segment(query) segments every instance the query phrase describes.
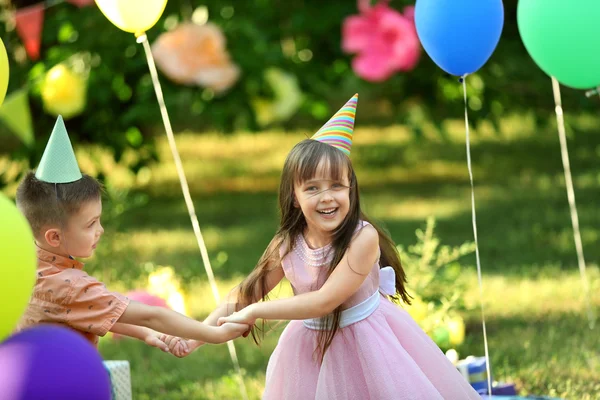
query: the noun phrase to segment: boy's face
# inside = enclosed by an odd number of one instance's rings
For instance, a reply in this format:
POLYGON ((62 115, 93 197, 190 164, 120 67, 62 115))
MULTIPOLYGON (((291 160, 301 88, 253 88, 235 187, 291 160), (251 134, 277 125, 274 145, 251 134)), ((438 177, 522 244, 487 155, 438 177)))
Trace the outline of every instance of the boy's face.
POLYGON ((102 204, 100 199, 87 202, 82 205, 78 213, 70 217, 66 227, 63 232, 63 237, 61 242, 61 246, 70 256, 85 258, 90 257, 93 253, 100 238, 104 231, 100 221, 102 210, 102 204))

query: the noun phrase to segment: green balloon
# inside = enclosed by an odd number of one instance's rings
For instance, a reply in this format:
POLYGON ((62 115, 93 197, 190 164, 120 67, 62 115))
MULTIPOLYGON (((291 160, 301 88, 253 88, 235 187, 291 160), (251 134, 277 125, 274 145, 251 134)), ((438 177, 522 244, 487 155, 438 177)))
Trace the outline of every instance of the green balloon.
POLYGON ((518 26, 522 40, 528 52, 540 68, 547 74, 554 77, 564 85, 579 89, 588 89, 600 86, 600 0, 519 0, 517 14, 518 26))
POLYGON ((36 278, 36 255, 33 235, 28 223, 12 201, 0 194, 0 246, 0 253, 2 257, 0 263, 0 342, 12 333, 28 304, 36 278))
POLYGON ((438 346, 439 347, 443 349, 448 349, 450 346, 450 334, 447 328, 442 326, 436 327, 432 334, 432 337, 434 341, 438 346))

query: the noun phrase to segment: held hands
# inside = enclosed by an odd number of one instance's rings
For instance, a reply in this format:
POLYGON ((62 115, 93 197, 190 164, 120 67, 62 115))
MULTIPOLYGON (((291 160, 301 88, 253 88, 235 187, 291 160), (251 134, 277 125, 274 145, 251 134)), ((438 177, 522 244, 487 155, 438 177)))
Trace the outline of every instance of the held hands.
POLYGON ((170 335, 162 334, 160 338, 162 341, 168 345, 169 351, 170 353, 179 358, 183 358, 190 354, 199 347, 204 344, 204 342, 193 340, 188 340, 170 335))
POLYGON ((144 341, 147 345, 158 348, 164 351, 165 352, 169 352, 170 350, 169 346, 165 341, 166 335, 153 332, 144 338, 144 341))
POLYGON ((221 343, 238 338, 248 332, 250 328, 248 324, 243 323, 229 322, 228 321, 222 322, 221 321, 222 318, 219 319, 218 327, 216 327, 219 337, 221 343))
MULTIPOLYGON (((218 320, 218 325, 221 326, 225 324, 231 323, 244 324, 251 326, 255 323, 256 319, 252 314, 252 305, 249 306, 226 317, 220 317, 218 320)), ((248 326, 247 330, 250 328, 248 326)))

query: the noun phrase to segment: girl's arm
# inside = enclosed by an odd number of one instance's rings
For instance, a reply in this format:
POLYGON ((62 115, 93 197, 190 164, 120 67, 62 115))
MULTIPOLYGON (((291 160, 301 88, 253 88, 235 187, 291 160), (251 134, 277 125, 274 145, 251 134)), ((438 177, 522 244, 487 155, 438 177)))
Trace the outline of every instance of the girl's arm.
MULTIPOLYGON (((228 316, 237 310, 247 307, 250 303, 238 303, 239 285, 232 289, 224 300, 204 321, 205 324, 216 326, 219 318, 228 316)), ((278 266, 268 272, 266 279, 266 288, 268 293, 274 289, 281 281, 284 277, 284 272, 280 263, 278 266)), ((252 303, 255 303, 261 300, 258 294, 252 299, 252 303)))
POLYGON ((200 322, 168 309, 160 307, 154 307, 139 302, 131 301, 119 319, 119 323, 135 325, 150 328, 156 331, 179 337, 197 340, 208 343, 222 343, 237 338, 248 329, 248 325, 235 323, 224 325, 220 327, 209 326, 200 322))
POLYGON ((296 320, 321 317, 329 314, 356 292, 370 272, 378 256, 379 248, 378 232, 372 226, 366 225, 353 240, 348 250, 338 265, 324 284, 319 290, 294 296, 289 298, 252 304, 240 311, 235 313, 228 317, 219 319, 219 323, 232 322, 238 322, 252 324, 258 318, 276 320, 296 320))
MULTIPOLYGON (((284 273, 279 255, 279 250, 282 243, 275 238, 272 239, 259 262, 258 268, 264 260, 265 264, 261 267, 267 271, 266 278, 266 294, 273 290, 281 281, 284 277, 284 273)), ((260 292, 260 288, 256 287, 252 297, 249 301, 242 303, 238 303, 241 284, 231 290, 225 299, 219 305, 203 322, 207 324, 216 326, 219 318, 228 316, 234 312, 248 306, 250 304, 255 303, 261 300, 263 294, 260 292)))

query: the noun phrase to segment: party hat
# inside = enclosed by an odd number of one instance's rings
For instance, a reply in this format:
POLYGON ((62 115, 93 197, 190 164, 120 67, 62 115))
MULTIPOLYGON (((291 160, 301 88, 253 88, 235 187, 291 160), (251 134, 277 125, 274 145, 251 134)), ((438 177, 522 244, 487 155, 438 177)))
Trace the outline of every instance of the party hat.
POLYGON ((50 183, 68 183, 76 181, 82 178, 68 134, 61 115, 59 115, 40 162, 35 175, 38 180, 50 183))
POLYGON ((352 144, 352 139, 358 96, 356 93, 334 116, 313 135, 311 139, 319 141, 330 145, 340 150, 349 156, 352 144))

